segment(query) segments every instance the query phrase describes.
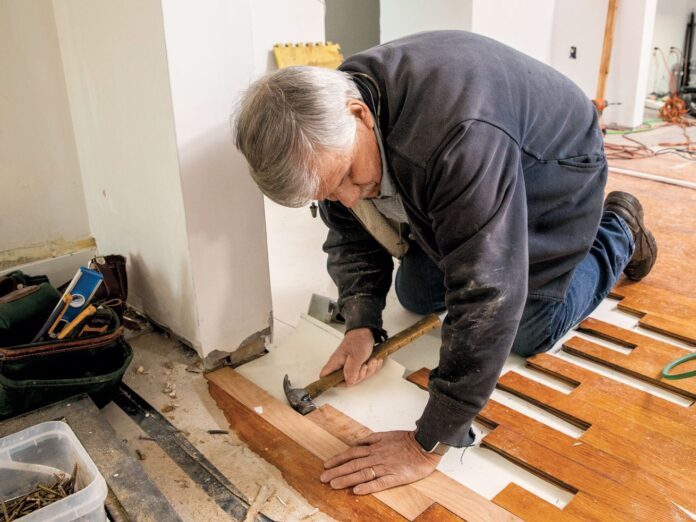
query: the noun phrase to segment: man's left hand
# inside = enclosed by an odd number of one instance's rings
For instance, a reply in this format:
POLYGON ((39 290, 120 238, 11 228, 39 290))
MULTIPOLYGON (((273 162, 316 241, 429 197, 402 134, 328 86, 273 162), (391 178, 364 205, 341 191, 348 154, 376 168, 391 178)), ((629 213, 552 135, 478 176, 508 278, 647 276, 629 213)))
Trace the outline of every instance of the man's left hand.
POLYGON ((325 470, 320 477, 321 482, 328 483, 335 489, 353 488, 353 493, 360 495, 370 494, 400 485, 411 483, 426 477, 434 471, 441 458, 439 455, 426 453, 417 442, 412 431, 389 431, 391 432, 374 433, 358 442, 358 446, 352 447, 324 462, 325 470))

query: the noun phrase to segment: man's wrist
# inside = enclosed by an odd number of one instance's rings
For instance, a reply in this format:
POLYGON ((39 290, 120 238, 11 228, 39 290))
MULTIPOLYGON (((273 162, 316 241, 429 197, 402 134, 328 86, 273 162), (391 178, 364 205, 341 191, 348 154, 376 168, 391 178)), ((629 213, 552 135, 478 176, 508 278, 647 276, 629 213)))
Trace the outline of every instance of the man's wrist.
POLYGON ((386 331, 382 329, 367 327, 358 327, 346 331, 344 335, 347 337, 361 337, 370 338, 375 343, 381 343, 387 339, 386 331))
POLYGON ((372 336, 372 331, 370 328, 366 327, 361 327, 359 328, 355 328, 350 330, 345 333, 345 336, 356 337, 363 337, 372 336))

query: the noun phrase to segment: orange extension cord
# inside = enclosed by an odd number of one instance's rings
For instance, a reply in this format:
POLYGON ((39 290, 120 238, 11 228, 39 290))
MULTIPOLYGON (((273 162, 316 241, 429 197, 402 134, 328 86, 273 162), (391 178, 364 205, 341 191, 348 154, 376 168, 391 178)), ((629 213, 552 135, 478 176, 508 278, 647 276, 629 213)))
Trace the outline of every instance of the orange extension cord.
POLYGON ((696 146, 687 132, 687 128, 693 124, 687 120, 683 120, 687 123, 671 123, 677 125, 681 128, 685 138, 684 142, 662 142, 657 144, 662 149, 654 150, 636 139, 630 137, 626 134, 622 135, 623 138, 635 144, 636 145, 622 145, 605 142, 605 150, 607 159, 640 159, 658 156, 666 154, 675 154, 687 160, 696 161, 696 146))
POLYGON ((657 144, 663 149, 654 150, 641 142, 623 133, 622 137, 636 145, 620 145, 605 142, 606 159, 639 159, 658 156, 665 154, 676 154, 687 160, 696 160, 696 147, 687 132, 688 127, 696 124, 694 120, 684 118, 688 111, 684 100, 677 95, 676 77, 669 67, 667 58, 663 51, 659 49, 666 69, 669 76, 669 83, 670 95, 665 101, 659 112, 659 117, 668 124, 677 125, 681 128, 686 141, 675 143, 665 142, 657 144))
POLYGON ((671 94, 667 99, 659 111, 659 115, 662 120, 672 123, 685 125, 689 123, 683 116, 688 112, 684 100, 676 94, 671 94))

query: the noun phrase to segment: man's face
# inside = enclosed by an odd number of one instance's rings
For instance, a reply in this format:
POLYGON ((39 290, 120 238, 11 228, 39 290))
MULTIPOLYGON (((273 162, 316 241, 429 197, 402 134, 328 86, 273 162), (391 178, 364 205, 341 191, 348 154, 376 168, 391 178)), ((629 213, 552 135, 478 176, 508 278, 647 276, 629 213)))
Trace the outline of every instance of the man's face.
POLYGON ((380 155, 374 131, 375 122, 370 111, 363 102, 356 100, 351 100, 348 107, 356 120, 357 125, 355 140, 351 151, 346 154, 325 154, 317 160, 317 171, 321 180, 319 191, 316 195, 316 200, 323 200, 340 201, 346 208, 352 208, 361 199, 378 197, 379 193, 382 168, 380 155))

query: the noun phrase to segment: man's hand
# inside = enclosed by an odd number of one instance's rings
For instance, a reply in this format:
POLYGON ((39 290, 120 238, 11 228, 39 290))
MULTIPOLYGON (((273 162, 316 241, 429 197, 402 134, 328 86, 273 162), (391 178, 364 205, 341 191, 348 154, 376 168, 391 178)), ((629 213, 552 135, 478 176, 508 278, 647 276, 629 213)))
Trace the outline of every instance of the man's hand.
POLYGON ((333 489, 353 488, 353 493, 360 495, 369 494, 417 481, 430 475, 435 469, 441 458, 439 455, 424 452, 411 431, 392 431, 390 432, 374 433, 358 442, 358 446, 353 447, 331 458, 324 463, 325 470, 320 477, 321 482, 329 483, 333 489))
POLYGON ((320 377, 325 376, 343 367, 345 383, 349 386, 354 385, 369 377, 382 367, 383 361, 375 359, 366 364, 373 350, 374 340, 372 332, 369 328, 357 328, 346 333, 343 340, 320 372, 320 377))

